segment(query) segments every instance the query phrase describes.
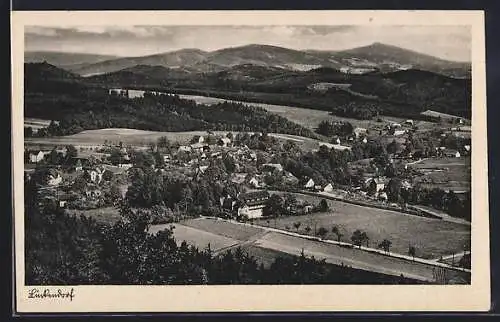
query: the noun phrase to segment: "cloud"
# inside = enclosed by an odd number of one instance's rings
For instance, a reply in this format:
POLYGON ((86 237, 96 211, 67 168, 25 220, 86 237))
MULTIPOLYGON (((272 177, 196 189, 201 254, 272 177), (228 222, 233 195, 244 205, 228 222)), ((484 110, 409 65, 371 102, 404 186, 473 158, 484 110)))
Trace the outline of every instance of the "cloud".
POLYGON ((32 26, 26 26, 25 29, 25 34, 35 35, 42 36, 52 37, 57 35, 57 30, 53 28, 32 26))

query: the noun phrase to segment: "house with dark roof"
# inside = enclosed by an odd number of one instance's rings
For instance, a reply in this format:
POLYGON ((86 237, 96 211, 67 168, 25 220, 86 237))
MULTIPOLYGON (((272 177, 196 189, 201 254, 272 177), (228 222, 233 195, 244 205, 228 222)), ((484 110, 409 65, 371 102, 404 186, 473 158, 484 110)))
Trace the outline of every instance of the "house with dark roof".
POLYGON ((243 193, 238 196, 238 199, 240 206, 238 209, 238 217, 257 218, 262 217, 263 213, 263 209, 266 203, 270 196, 268 191, 254 191, 256 192, 243 193))

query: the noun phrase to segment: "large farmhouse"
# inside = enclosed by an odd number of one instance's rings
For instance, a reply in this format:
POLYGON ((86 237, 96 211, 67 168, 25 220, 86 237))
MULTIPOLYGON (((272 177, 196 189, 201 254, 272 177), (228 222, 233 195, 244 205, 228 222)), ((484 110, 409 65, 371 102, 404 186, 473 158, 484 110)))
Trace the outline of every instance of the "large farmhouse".
POLYGON ((267 200, 269 199, 269 193, 266 191, 254 191, 256 192, 245 193, 238 196, 239 201, 241 205, 238 210, 238 217, 248 217, 249 219, 258 218, 262 217, 263 213, 263 209, 267 200))

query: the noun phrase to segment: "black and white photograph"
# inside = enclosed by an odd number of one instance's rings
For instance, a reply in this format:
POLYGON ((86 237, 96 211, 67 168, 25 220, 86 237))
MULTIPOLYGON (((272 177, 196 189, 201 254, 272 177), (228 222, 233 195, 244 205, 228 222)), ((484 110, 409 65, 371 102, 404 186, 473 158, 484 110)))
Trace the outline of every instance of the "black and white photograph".
POLYGON ((238 19, 200 24, 188 17, 181 23, 161 23, 161 19, 87 23, 76 14, 58 24, 58 19, 23 21, 19 106, 14 106, 24 126, 16 125, 21 139, 19 165, 23 170, 22 197, 15 221, 23 236, 16 238, 16 262, 22 261, 22 275, 16 277, 25 288, 22 301, 42 302, 44 298, 70 303, 78 298, 79 287, 102 286, 359 286, 438 287, 459 286, 472 287, 475 268, 482 273, 472 235, 486 234, 475 229, 476 222, 487 228, 487 205, 473 195, 485 187, 472 188, 474 162, 484 167, 482 129, 474 124, 475 109, 485 114, 485 102, 474 103, 474 26, 470 23, 440 23, 434 18, 423 24, 405 24, 400 21, 369 24, 346 19, 319 19, 317 24, 291 20, 274 24, 270 21, 238 24, 238 19), (484 213, 475 211, 474 202, 486 208, 484 213))

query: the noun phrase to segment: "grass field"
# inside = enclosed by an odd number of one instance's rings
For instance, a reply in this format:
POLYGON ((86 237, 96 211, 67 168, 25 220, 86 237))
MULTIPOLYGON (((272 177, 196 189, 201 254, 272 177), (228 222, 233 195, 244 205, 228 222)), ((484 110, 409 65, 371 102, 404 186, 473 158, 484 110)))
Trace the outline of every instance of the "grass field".
POLYGON ((198 229, 222 236, 233 239, 241 241, 245 241, 253 236, 263 232, 263 229, 259 227, 251 227, 233 224, 225 221, 205 218, 207 219, 192 219, 181 222, 183 223, 181 224, 192 228, 198 229))
POLYGON ((270 249, 265 248, 253 245, 249 246, 245 246, 241 248, 245 251, 245 252, 256 259, 259 264, 262 263, 268 269, 277 257, 282 257, 284 258, 293 256, 290 254, 276 250, 270 249))
MULTIPOLYGON (((174 228, 174 236, 178 244, 179 244, 185 241, 189 244, 193 245, 201 250, 206 249, 210 243, 211 250, 216 251, 239 243, 239 240, 233 239, 202 230, 190 227, 179 224, 173 224, 174 228)), ((149 232, 154 234, 161 230, 168 228, 172 224, 162 224, 160 225, 152 225, 149 232)))
MULTIPOLYGON (((270 112, 284 117, 296 123, 308 128, 315 129, 321 121, 325 120, 336 121, 346 121, 351 123, 354 127, 372 128, 376 126, 382 126, 385 124, 396 122, 400 123, 405 121, 405 119, 395 117, 381 116, 382 122, 376 122, 376 120, 360 120, 330 115, 328 111, 318 110, 289 106, 278 105, 259 103, 236 101, 230 101, 242 103, 246 105, 261 107, 270 112)), ((179 95, 181 98, 193 100, 198 103, 201 104, 213 105, 227 100, 219 98, 209 97, 197 95, 179 95)), ((416 125, 423 129, 432 127, 436 124, 434 123, 422 121, 418 121, 416 125)))
MULTIPOLYGON (((340 240, 349 242, 353 232, 358 229, 366 232, 370 240, 370 247, 376 247, 384 239, 389 239, 392 243, 391 251, 396 253, 407 254, 409 244, 415 245, 417 249, 417 256, 424 258, 433 258, 458 252, 463 250, 465 245, 470 248, 470 226, 440 220, 409 215, 392 211, 354 205, 338 201, 327 200, 330 208, 334 211, 303 216, 282 217, 276 220, 276 228, 285 230, 288 225, 290 231, 296 232, 293 222, 302 222, 298 232, 305 234, 305 226, 311 227, 310 235, 314 233, 314 228, 325 227, 328 231, 326 239, 338 239, 331 231, 333 225, 339 226, 344 236, 340 240)), ((321 198, 307 195, 296 194, 298 200, 306 200, 314 204, 318 204, 321 198)), ((267 221, 262 219, 255 223, 267 227, 267 221)), ((275 220, 271 219, 269 225, 275 227, 275 220)))
POLYGON ((433 280, 433 268, 429 265, 375 254, 362 251, 356 248, 347 248, 304 239, 277 233, 269 233, 259 240, 255 245, 263 248, 283 252, 293 255, 299 255, 302 249, 306 256, 313 256, 318 260, 324 259, 329 263, 339 265, 343 264, 361 269, 370 270, 391 275, 399 275, 402 271, 406 277, 422 277, 433 280))
MULTIPOLYGON (((180 224, 175 224, 174 234, 178 244, 185 241, 201 249, 206 248, 209 242, 213 251, 222 250, 226 248, 240 246, 258 261, 266 266, 270 265, 276 257, 299 255, 303 249, 306 256, 313 256, 319 260, 325 259, 328 263, 338 265, 344 264, 355 268, 374 271, 380 273, 398 276, 402 273, 408 278, 424 278, 429 280, 433 278, 433 267, 429 265, 367 252, 354 248, 348 248, 316 241, 312 241, 302 238, 269 231, 263 233, 261 228, 229 222, 219 221, 203 218, 189 220, 180 224)), ((169 224, 152 226, 150 232, 154 233, 170 226, 169 224)))
MULTIPOLYGON (((106 128, 108 129, 88 130, 72 135, 59 137, 37 138, 25 138, 25 144, 32 145, 42 144, 51 145, 64 145, 68 144, 77 145, 95 145, 104 144, 105 141, 114 142, 122 142, 126 145, 145 146, 152 142, 156 142, 159 138, 164 136, 173 142, 178 142, 181 144, 186 144, 196 135, 207 135, 206 131, 171 132, 146 131, 142 130, 123 128, 106 128)), ((227 134, 227 132, 219 132, 215 131, 214 134, 227 134)))
POLYGON ((83 215, 94 219, 98 222, 109 224, 112 224, 121 219, 121 217, 119 213, 119 209, 114 207, 104 207, 106 208, 101 208, 85 210, 81 210, 67 209, 67 213, 76 215, 78 216, 83 215))
POLYGON ((470 190, 471 176, 471 161, 470 157, 463 157, 459 158, 437 158, 427 159, 421 162, 411 165, 412 168, 420 171, 425 175, 415 178, 415 182, 419 182, 425 187, 432 188, 437 187, 445 190, 462 191, 470 190))
MULTIPOLYGON (((109 129, 87 130, 73 135, 58 137, 34 138, 25 138, 25 145, 32 148, 46 146, 68 145, 83 146, 102 145, 106 141, 117 144, 122 141, 125 145, 140 146, 148 146, 149 143, 155 142, 161 137, 166 137, 169 141, 187 145, 194 135, 208 135, 207 131, 169 132, 148 131, 123 128, 107 128, 109 129)), ((285 134, 269 133, 269 135, 274 137, 281 141, 291 140, 305 150, 317 149, 319 141, 311 138, 285 134)), ((228 131, 211 131, 216 135, 227 135, 228 131)))

